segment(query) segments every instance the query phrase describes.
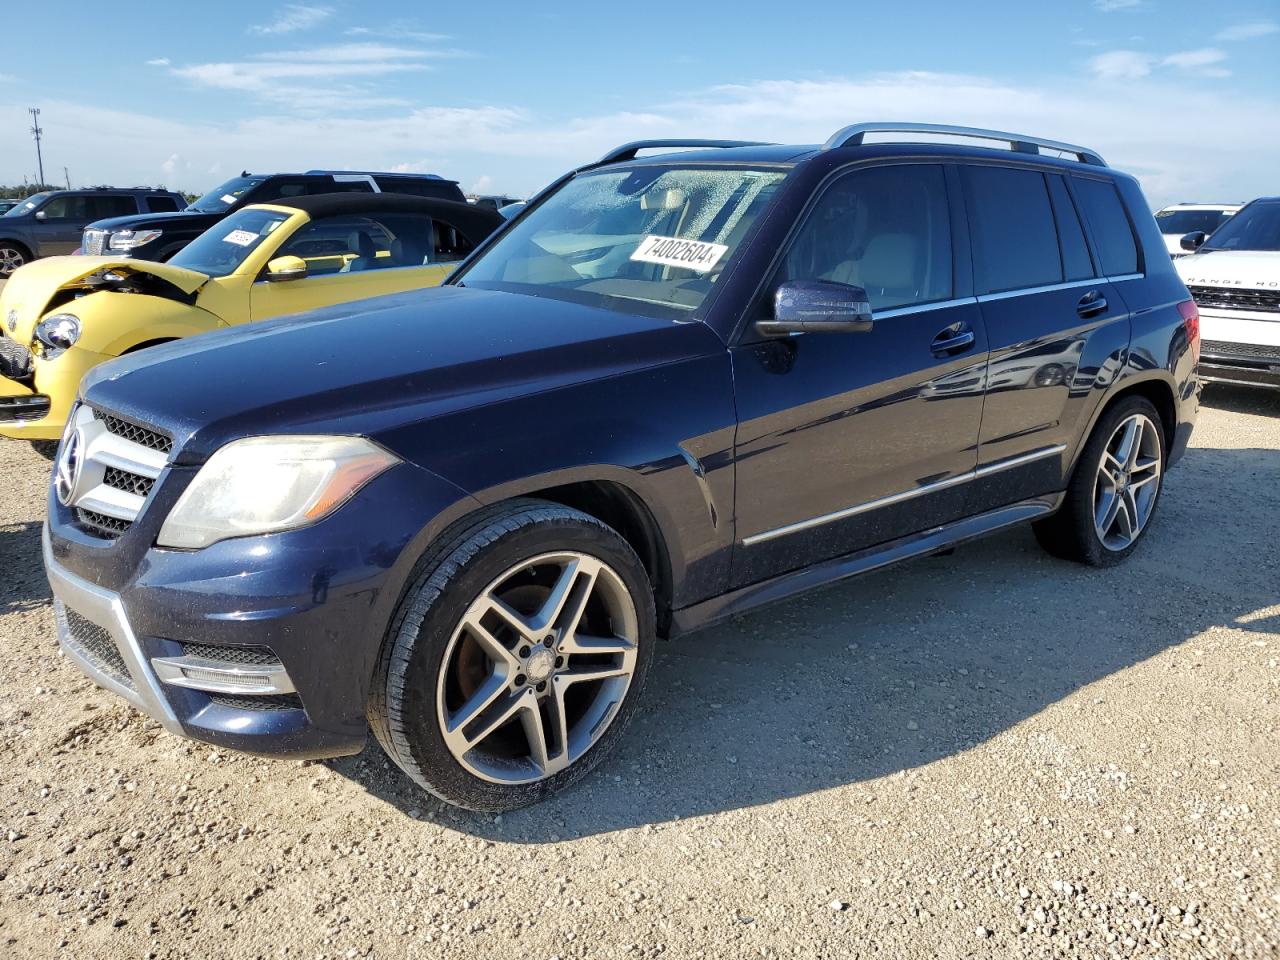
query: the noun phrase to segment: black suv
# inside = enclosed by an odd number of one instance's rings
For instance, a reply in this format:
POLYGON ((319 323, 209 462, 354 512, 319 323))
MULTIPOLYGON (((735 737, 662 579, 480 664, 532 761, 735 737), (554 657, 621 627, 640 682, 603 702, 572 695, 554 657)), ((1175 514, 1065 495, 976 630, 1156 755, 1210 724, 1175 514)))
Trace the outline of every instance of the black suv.
POLYGON ((181 735, 260 754, 306 757, 359 752, 368 728, 415 782, 456 805, 496 811, 535 801, 581 776, 617 738, 633 712, 659 637, 678 635, 805 590, 1028 521, 1051 554, 1102 567, 1125 559, 1152 523, 1166 469, 1184 454, 1197 410, 1198 317, 1136 182, 1085 148, 990 131, 866 123, 842 130, 821 147, 666 141, 630 144, 560 179, 476 251, 443 286, 221 332, 110 361, 90 376, 57 457, 44 549, 65 651, 92 677, 181 735), (987 140, 991 147, 915 142, 935 133, 987 140), (646 147, 707 147, 640 158, 646 147))
POLYGON ((100 219, 84 230, 80 249, 83 254, 136 258, 163 262, 212 225, 246 205, 310 195, 343 192, 384 192, 464 202, 465 197, 457 183, 431 174, 415 174, 312 170, 305 173, 259 175, 246 172, 224 183, 194 202, 177 216, 135 216, 100 219))
POLYGON ((186 201, 181 194, 155 189, 124 189, 105 188, 43 192, 17 202, 0 217, 0 278, 6 278, 25 263, 40 257, 73 253, 78 248, 85 225, 101 218, 143 214, 170 214, 185 209, 186 201))

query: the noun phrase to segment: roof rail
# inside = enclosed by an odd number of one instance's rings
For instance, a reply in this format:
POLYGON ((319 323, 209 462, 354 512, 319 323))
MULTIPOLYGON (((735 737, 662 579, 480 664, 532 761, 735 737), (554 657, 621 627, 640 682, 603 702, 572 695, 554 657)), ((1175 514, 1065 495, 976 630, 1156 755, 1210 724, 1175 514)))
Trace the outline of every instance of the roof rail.
POLYGON ((631 142, 618 147, 606 154, 590 166, 601 166, 635 159, 640 150, 658 148, 729 148, 772 145, 766 142, 757 141, 722 140, 709 139, 656 139, 631 142))
POLYGON ((824 143, 823 150, 829 150, 841 147, 861 145, 867 133, 915 133, 990 140, 1006 142, 1013 151, 1039 155, 1041 147, 1075 155, 1080 162, 1105 167, 1106 163, 1096 151, 1085 147, 1046 139, 985 129, 938 124, 881 122, 868 122, 850 125, 836 132, 824 143))

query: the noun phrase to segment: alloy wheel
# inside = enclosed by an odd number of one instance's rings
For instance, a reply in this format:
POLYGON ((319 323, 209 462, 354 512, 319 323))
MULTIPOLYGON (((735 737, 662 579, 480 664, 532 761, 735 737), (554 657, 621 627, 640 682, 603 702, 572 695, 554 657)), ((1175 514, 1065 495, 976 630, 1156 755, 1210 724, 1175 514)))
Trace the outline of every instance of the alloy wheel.
POLYGON ((11 274, 26 262, 24 254, 19 250, 10 246, 0 246, 0 277, 8 278, 11 274))
POLYGON ((1155 506, 1162 474, 1162 454, 1160 433, 1155 423, 1146 414, 1136 413, 1121 421, 1104 448, 1094 484, 1094 525, 1098 538, 1107 550, 1123 551, 1135 542, 1145 527, 1155 506))
POLYGON ((605 733, 625 697, 637 663, 638 618, 635 605, 620 576, 609 565, 584 553, 567 551, 542 555, 507 569, 471 603, 455 629, 444 654, 438 682, 437 711, 441 734, 451 754, 468 772, 486 781, 507 785, 531 783, 554 776, 584 755, 605 733))

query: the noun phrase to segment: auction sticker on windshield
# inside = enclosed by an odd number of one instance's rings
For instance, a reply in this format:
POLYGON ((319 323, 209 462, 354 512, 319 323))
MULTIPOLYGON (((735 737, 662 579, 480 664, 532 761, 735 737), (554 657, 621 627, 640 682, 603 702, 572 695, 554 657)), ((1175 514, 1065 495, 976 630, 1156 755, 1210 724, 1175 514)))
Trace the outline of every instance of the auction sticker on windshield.
POLYGON ((258 234, 253 232, 241 229, 236 229, 224 237, 224 242, 232 243, 241 246, 248 246, 254 243, 258 238, 258 234))
POLYGON ((685 268, 701 273, 709 272, 729 249, 726 245, 654 235, 648 235, 643 239, 629 260, 685 268))

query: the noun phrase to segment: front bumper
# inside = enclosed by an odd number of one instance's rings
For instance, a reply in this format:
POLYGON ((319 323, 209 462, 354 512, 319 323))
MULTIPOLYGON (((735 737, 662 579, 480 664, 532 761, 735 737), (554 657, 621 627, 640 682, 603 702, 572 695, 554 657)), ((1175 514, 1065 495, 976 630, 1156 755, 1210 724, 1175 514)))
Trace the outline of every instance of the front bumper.
POLYGON ((73 347, 51 361, 36 356, 33 361, 33 385, 0 376, 0 436, 29 440, 56 440, 61 437, 83 375, 112 357, 73 347))
POLYGON ((44 562, 53 593, 59 645, 65 654, 94 682, 128 701, 131 705, 160 723, 168 732, 230 749, 266 756, 283 756, 306 759, 359 753, 365 742, 364 731, 326 729, 312 721, 283 664, 267 669, 230 669, 232 664, 191 658, 191 647, 170 639, 137 634, 121 595, 96 585, 65 568, 54 558, 47 525, 43 537, 44 562), (238 682, 249 674, 270 678, 273 687, 238 682))

